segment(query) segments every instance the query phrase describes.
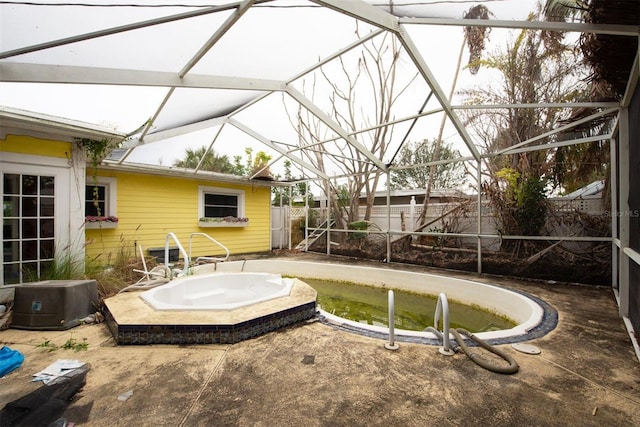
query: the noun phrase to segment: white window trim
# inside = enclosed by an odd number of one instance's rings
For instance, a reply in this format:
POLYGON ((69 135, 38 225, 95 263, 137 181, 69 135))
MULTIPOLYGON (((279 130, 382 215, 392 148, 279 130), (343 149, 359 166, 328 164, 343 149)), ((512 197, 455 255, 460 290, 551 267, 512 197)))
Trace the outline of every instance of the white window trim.
POLYGON ((210 193, 217 194, 234 195, 238 197, 238 218, 245 218, 245 191, 233 189, 217 187, 199 186, 198 189, 198 218, 203 218, 205 209, 204 208, 204 193, 210 193))

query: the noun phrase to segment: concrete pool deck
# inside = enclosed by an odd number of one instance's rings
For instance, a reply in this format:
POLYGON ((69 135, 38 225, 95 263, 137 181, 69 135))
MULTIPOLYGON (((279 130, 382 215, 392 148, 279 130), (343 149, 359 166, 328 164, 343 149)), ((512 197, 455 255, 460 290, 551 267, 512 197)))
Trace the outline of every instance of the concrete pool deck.
MULTIPOLYGON (((69 405, 63 417, 79 426, 372 426, 488 425, 495 426, 640 426, 640 364, 622 320, 617 315, 617 307, 611 288, 535 282, 446 272, 451 275, 521 290, 545 300, 559 311, 559 326, 542 338, 529 341, 542 351, 538 356, 519 353, 508 344, 498 347, 515 358, 521 369, 514 375, 501 375, 484 370, 462 354, 443 357, 435 346, 401 343, 399 351, 386 351, 383 341, 346 332, 318 322, 308 322, 231 345, 185 345, 117 346, 105 324, 84 325, 64 331, 30 331, 9 329, 0 332, 0 343, 25 354, 25 362, 19 369, 0 379, 0 407, 42 386, 31 381, 32 375, 59 359, 78 359, 91 365, 86 384, 69 405), (61 347, 69 338, 89 343, 87 351, 49 350, 37 346, 46 341, 61 347), (118 401, 117 396, 132 389, 133 395, 126 401, 118 401)), ((300 259, 322 261, 327 257, 300 254, 300 259)), ((414 266, 392 265, 396 268, 435 272, 414 266)), ((330 261, 354 263, 349 259, 330 257, 330 261)))

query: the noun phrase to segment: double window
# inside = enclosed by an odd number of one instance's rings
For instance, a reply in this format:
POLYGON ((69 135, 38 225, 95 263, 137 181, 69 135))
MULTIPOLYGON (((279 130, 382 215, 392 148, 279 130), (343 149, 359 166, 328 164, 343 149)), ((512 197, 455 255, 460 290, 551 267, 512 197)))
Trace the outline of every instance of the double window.
POLYGON ((244 191, 213 187, 199 186, 199 218, 222 218, 229 217, 240 218, 244 217, 244 191))

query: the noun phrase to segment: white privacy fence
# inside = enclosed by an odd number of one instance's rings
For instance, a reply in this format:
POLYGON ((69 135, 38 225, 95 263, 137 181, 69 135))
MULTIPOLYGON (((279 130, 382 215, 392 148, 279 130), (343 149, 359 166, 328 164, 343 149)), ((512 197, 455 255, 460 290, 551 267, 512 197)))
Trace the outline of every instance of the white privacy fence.
MULTIPOLYGON (((457 247, 477 248, 478 222, 477 202, 472 200, 443 203, 429 203, 425 223, 431 223, 419 232, 430 234, 435 233, 453 233, 462 235, 455 237, 457 247)), ((272 207, 272 248, 288 248, 295 245, 304 239, 305 218, 307 210, 309 211, 309 228, 315 228, 326 219, 327 209, 296 207, 272 207)), ((389 230, 391 241, 418 230, 418 221, 423 209, 422 205, 410 204, 389 206, 373 206, 369 220, 384 232, 389 230)), ((550 208, 549 217, 570 213, 582 213, 596 216, 608 214, 602 204, 602 199, 597 196, 589 196, 572 200, 561 198, 549 199, 550 208)), ((496 218, 488 202, 484 202, 481 211, 481 235, 499 235, 496 218)), ((576 236, 579 232, 560 221, 549 220, 549 224, 555 236, 576 236)), ((482 238, 482 249, 497 250, 500 244, 500 238, 482 238)), ((360 218, 364 218, 366 207, 362 206, 359 212, 360 218)))

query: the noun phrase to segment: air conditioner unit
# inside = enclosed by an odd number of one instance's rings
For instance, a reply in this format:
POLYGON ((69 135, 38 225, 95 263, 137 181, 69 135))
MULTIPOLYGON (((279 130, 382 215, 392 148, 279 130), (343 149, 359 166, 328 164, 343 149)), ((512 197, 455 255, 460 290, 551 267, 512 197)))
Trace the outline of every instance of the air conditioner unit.
POLYGON ((18 329, 43 330, 64 330, 80 325, 80 320, 97 311, 99 300, 97 289, 97 284, 95 280, 49 280, 22 284, 15 287, 15 292, 12 319, 10 327, 18 329))

